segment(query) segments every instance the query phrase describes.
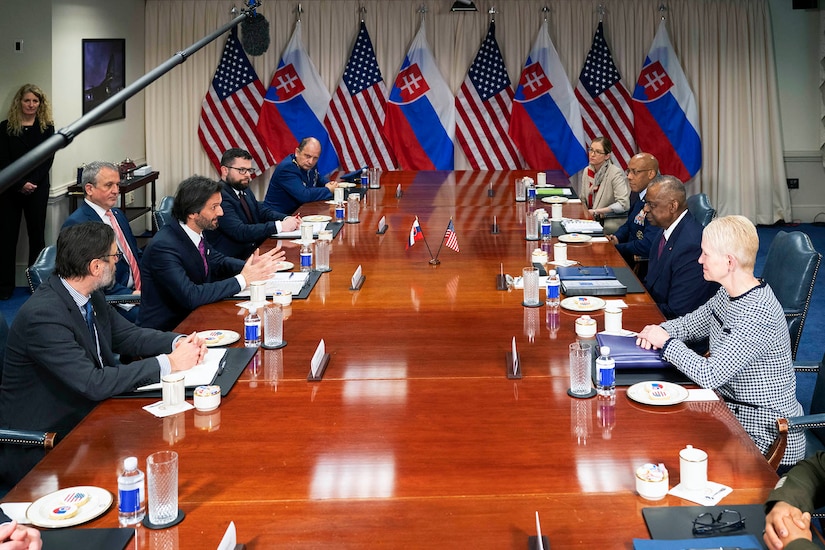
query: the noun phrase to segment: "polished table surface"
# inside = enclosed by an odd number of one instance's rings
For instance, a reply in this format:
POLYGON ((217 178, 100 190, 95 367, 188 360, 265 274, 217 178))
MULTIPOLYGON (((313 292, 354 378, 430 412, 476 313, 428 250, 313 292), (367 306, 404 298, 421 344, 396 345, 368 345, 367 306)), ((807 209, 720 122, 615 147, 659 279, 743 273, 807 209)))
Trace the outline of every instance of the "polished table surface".
MULTIPOLYGON (((524 172, 384 173, 381 189, 367 191, 361 207, 361 224, 347 224, 333 242, 330 273, 323 274, 307 300, 293 301, 284 325, 285 349, 261 350, 214 413, 188 412, 159 420, 140 409, 151 400, 110 400, 101 404, 6 497, 6 501, 33 500, 58 488, 92 484, 115 492, 117 471, 125 456, 138 455, 143 470, 149 453, 170 447, 180 454, 180 506, 187 516, 178 526, 158 532, 139 528, 136 548, 215 548, 230 519, 237 525, 239 541, 251 548, 429 548, 459 546, 524 549, 535 530, 536 510, 553 548, 632 548, 631 538, 648 538, 641 512, 644 507, 693 505, 674 496, 652 503, 635 494, 634 468, 646 462, 663 462, 670 470, 672 487, 678 482, 678 451, 688 443, 709 452, 709 479, 735 488, 722 504, 760 503, 778 478, 722 402, 689 402, 663 408, 635 404, 620 387, 615 398, 573 399, 568 396, 568 344, 575 340, 574 322, 580 313, 539 308, 523 308, 521 291, 496 291, 495 276, 500 271, 519 275, 537 244, 525 241, 524 220, 528 205, 514 202, 513 180, 524 172), (404 249, 416 214, 434 255, 452 216, 461 252, 441 248, 439 266, 432 266, 424 241, 404 249), (310 358, 322 337, 331 359, 322 382, 307 382, 310 358), (504 358, 515 336, 524 378, 507 380, 504 358), (359 264, 367 278, 361 291, 349 290, 351 276, 359 264), (382 215, 390 227, 385 235, 375 234, 382 215), (494 216, 501 233, 490 233, 494 216), (400 182, 404 196, 394 196, 400 182)), ((216 328, 243 331, 235 300, 198 308, 179 328, 183 332, 216 328)), ((628 294, 623 327, 636 330, 663 318, 647 294, 628 294)), ((568 256, 587 265, 625 265, 613 247, 602 242, 568 246, 568 256)), ((83 527, 116 527, 115 508, 83 527)), ((327 213, 332 207, 322 202, 302 206, 301 214, 327 213)), ((581 204, 564 204, 564 216, 584 217, 581 204)), ((299 264, 297 244, 285 243, 289 260, 299 264)), ((593 312, 601 329, 604 314, 593 312)))

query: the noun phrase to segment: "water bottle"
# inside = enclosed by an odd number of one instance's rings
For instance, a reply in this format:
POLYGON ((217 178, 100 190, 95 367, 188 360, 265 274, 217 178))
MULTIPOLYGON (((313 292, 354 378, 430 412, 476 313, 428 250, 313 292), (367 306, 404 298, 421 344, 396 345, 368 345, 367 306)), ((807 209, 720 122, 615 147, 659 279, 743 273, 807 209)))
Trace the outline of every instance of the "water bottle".
POLYGON ((600 356, 596 359, 597 382, 597 391, 599 395, 608 397, 615 395, 615 362, 609 355, 611 349, 607 346, 601 346, 600 351, 600 356))
POLYGON ((312 251, 309 243, 305 242, 302 242, 300 250, 300 270, 303 272, 308 272, 312 270, 312 251))
POLYGON ((537 195, 537 191, 536 186, 532 183, 526 188, 527 196, 527 200, 528 204, 533 205, 536 203, 537 195))
POLYGON ((369 176, 368 171, 366 167, 365 167, 361 169, 360 183, 361 181, 361 186, 364 188, 368 187, 369 181, 369 176))
POLYGON ((141 523, 145 514, 145 474, 138 469, 138 462, 136 457, 127 457, 124 461, 124 471, 118 477, 118 518, 120 526, 129 526, 141 523))
POLYGON ((560 282, 556 270, 552 269, 548 271, 547 284, 547 292, 546 301, 548 306, 552 307, 560 305, 560 282))
POLYGON ((261 320, 255 307, 250 307, 248 313, 244 319, 244 343, 245 347, 258 347, 261 342, 261 320))

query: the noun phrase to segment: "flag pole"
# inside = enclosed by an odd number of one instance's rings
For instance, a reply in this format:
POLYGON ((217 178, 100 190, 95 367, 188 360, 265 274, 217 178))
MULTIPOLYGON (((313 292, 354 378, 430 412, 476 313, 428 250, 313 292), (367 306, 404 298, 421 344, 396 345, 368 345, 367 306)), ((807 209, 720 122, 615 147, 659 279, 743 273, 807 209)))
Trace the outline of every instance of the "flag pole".
MULTIPOLYGON (((443 246, 445 240, 442 236, 441 242, 435 256, 436 261, 437 260, 439 255, 440 255, 440 251, 443 246)), ((450 217, 450 220, 446 229, 445 230, 445 236, 447 230, 450 226, 450 224, 452 221, 452 217, 450 217)))
POLYGON ((422 237, 422 239, 425 243, 426 248, 427 247, 429 255, 431 256, 431 258, 428 262, 432 265, 436 265, 440 264, 440 259, 439 261, 437 257, 434 257, 432 253, 422 229, 421 233, 422 237))

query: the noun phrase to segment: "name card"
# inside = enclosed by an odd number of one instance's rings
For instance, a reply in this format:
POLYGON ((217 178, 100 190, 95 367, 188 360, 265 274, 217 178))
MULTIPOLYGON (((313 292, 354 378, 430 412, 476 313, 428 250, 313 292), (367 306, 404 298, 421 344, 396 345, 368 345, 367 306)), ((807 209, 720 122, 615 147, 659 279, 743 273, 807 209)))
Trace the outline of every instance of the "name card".
POLYGON ((311 370, 312 376, 317 378, 319 374, 320 367, 322 366, 323 360, 325 353, 325 343, 322 338, 311 360, 311 370))
POLYGON ((351 284, 351 288, 355 289, 359 288, 362 276, 362 267, 360 264, 355 271, 352 277, 351 284))
POLYGON ((512 373, 515 377, 518 373, 519 367, 519 361, 517 352, 516 339, 517 338, 513 337, 512 342, 512 373))
POLYGON ((378 222, 377 233, 381 234, 385 233, 387 229, 386 218, 385 216, 382 216, 378 222))

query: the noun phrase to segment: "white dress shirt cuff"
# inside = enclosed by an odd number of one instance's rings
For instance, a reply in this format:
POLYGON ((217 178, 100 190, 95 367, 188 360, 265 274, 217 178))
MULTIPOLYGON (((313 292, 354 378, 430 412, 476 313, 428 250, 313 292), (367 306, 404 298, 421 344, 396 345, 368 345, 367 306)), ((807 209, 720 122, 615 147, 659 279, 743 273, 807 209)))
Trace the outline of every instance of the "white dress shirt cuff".
POLYGON ((240 286, 239 291, 241 291, 245 289, 247 285, 244 277, 240 274, 239 274, 235 276, 235 278, 239 285, 240 286))
POLYGON ((167 354, 162 354, 157 357, 160 367, 160 375, 161 381, 164 376, 170 375, 172 371, 171 362, 167 354))

